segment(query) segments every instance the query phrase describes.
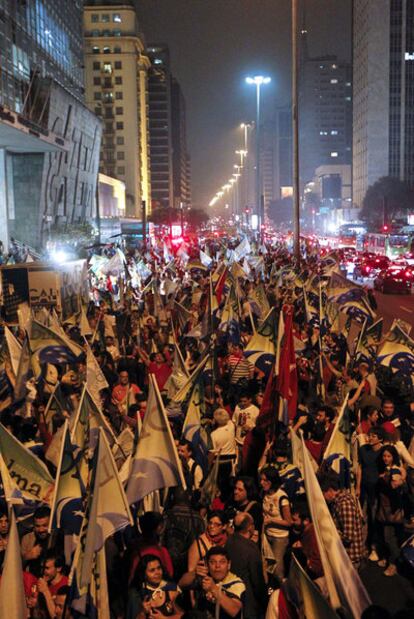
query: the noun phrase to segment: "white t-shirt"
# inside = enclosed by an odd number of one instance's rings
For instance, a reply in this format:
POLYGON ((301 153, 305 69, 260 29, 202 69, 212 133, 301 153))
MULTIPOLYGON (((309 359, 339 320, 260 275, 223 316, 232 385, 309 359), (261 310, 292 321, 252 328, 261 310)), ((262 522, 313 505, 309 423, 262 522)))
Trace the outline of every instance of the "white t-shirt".
POLYGON ((259 413, 259 408, 253 404, 252 404, 244 409, 242 409, 238 406, 236 406, 233 417, 233 421, 235 425, 236 436, 236 440, 239 444, 243 444, 247 432, 251 430, 255 427, 257 418, 259 413), (246 426, 245 430, 242 426, 246 426))
POLYGON ((235 427, 232 421, 229 421, 225 426, 219 427, 212 432, 211 437, 213 447, 212 451, 216 453, 220 452, 220 455, 235 455, 236 451, 235 432, 235 427))
MULTIPOLYGON (((287 494, 281 488, 272 494, 266 494, 263 499, 263 515, 273 517, 271 518, 283 519, 282 510, 283 506, 289 506, 289 500, 287 494)), ((273 538, 278 538, 287 537, 289 534, 289 527, 284 527, 276 524, 271 524, 265 525, 265 531, 267 536, 273 538)))

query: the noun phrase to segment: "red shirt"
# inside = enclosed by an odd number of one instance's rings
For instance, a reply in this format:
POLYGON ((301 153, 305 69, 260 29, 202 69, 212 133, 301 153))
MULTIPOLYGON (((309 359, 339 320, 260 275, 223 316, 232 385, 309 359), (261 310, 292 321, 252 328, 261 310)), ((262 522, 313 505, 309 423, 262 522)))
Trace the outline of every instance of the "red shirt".
POLYGON ((148 368, 149 373, 154 374, 160 391, 162 391, 167 380, 172 373, 172 369, 168 363, 163 363, 160 365, 154 362, 150 362, 148 368))
POLYGON ((60 579, 57 583, 49 583, 48 586, 50 592, 53 598, 56 596, 59 589, 64 586, 68 585, 68 579, 66 576, 62 575, 61 574, 60 579))

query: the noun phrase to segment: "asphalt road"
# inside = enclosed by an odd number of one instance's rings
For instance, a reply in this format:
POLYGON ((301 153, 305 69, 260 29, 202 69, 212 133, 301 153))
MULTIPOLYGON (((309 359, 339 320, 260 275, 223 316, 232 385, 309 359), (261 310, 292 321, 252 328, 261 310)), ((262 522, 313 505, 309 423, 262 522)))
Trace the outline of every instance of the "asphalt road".
POLYGON ((397 318, 404 320, 411 325, 413 329, 412 333, 414 333, 414 294, 408 295, 383 294, 379 292, 375 291, 375 296, 377 301, 378 307, 377 313, 384 318, 384 331, 386 331, 391 325, 394 319, 397 318))

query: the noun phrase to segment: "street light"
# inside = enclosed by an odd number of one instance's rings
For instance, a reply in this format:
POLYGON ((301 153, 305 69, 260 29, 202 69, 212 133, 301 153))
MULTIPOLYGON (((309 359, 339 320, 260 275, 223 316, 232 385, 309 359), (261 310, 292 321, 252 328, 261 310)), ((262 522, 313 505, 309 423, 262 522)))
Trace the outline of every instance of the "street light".
POLYGON ((260 75, 252 77, 246 77, 246 82, 247 84, 256 86, 256 205, 258 220, 258 229, 261 230, 261 186, 260 163, 260 93, 262 85, 270 84, 272 78, 260 75))

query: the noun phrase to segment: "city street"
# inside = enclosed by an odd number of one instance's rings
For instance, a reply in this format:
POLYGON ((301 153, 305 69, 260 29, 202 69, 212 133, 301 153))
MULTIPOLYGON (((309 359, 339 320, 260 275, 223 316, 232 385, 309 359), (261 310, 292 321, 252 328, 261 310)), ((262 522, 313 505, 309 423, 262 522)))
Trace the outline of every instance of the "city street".
POLYGON ((414 294, 408 295, 383 294, 376 291, 375 295, 378 305, 378 315, 384 317, 384 332, 390 328, 393 320, 396 318, 402 319, 408 323, 414 328, 414 294))

